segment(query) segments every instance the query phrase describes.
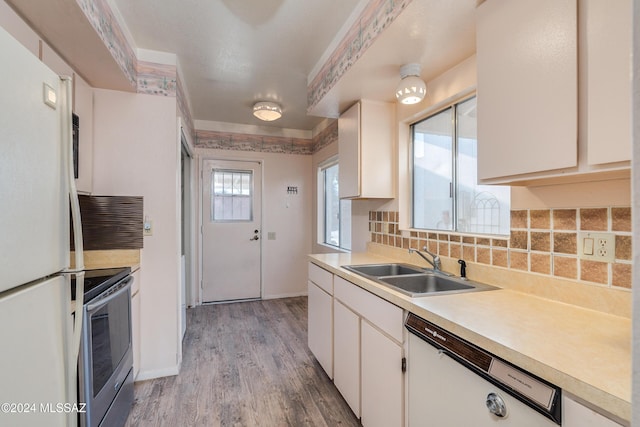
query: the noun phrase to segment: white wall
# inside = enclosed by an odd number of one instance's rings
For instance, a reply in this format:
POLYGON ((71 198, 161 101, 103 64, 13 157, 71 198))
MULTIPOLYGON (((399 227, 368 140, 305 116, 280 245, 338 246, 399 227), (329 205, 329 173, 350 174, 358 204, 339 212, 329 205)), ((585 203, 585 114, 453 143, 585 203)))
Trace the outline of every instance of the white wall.
MULTIPOLYGON (((307 294, 307 255, 311 253, 312 205, 312 199, 315 194, 312 177, 312 156, 219 150, 196 149, 198 159, 253 160, 261 160, 263 165, 262 258, 263 271, 262 295, 263 299, 303 295, 307 294), (298 186, 298 195, 287 195, 287 186, 298 186), (276 240, 267 240, 267 232, 276 232, 276 240)), ((202 246, 198 242, 198 252, 202 246)), ((200 243, 201 234, 197 234, 200 243)), ((197 269, 200 278, 201 269, 197 269)), ((199 169, 203 162, 199 161, 199 169)))
POLYGON ((640 42, 640 0, 633 0, 633 71, 632 124, 632 178, 633 182, 632 195, 632 229, 636 231, 633 236, 633 281, 632 285, 633 293, 633 323, 632 346, 633 360, 632 397, 632 426, 640 426, 640 291, 640 275, 638 271, 640 264, 640 235, 638 231, 640 227, 640 179, 640 72, 640 42))
MULTIPOLYGON (((322 163, 338 154, 338 142, 330 144, 313 154, 312 167, 313 188, 314 192, 312 199, 312 253, 326 253, 343 252, 337 248, 319 243, 318 231, 319 227, 319 221, 323 220, 322 213, 318 211, 319 207, 318 200, 318 168, 322 163)), ((389 200, 382 200, 368 199, 366 200, 352 200, 351 225, 351 232, 352 252, 362 252, 366 251, 366 243, 370 241, 369 222, 369 211, 374 210, 380 210, 380 207, 386 204, 389 200)))
POLYGON ((93 194, 144 196, 144 214, 153 221, 153 235, 144 237, 144 248, 141 252, 141 368, 138 379, 146 379, 178 373, 182 342, 178 340, 178 302, 180 278, 180 252, 179 213, 180 207, 178 142, 177 137, 176 98, 146 95, 96 89, 94 93, 94 165, 93 194))

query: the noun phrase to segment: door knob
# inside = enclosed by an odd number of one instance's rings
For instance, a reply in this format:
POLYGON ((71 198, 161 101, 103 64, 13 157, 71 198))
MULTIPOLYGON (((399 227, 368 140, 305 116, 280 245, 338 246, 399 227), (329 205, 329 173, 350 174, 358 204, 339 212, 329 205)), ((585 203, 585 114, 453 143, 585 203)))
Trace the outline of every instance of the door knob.
POLYGON ((253 237, 249 239, 250 241, 259 240, 259 239, 258 235, 257 235, 253 236, 253 237))

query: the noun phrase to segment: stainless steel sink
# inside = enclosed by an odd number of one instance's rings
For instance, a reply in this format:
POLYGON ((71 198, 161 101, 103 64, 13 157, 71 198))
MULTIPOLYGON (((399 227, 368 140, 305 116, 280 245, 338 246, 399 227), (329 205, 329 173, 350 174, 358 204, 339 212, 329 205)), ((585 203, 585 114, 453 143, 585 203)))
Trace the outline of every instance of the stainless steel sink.
POLYGON ((425 273, 425 270, 419 267, 398 263, 390 263, 386 264, 378 264, 356 265, 342 266, 346 269, 361 275, 373 277, 398 276, 413 274, 421 274, 425 273))
POLYGON ((452 276, 446 273, 404 264, 391 263, 387 264, 355 265, 341 266, 346 269, 411 297, 418 297, 456 293, 483 291, 498 289, 496 287, 452 276))
POLYGON ((380 278, 380 281, 410 296, 415 297, 424 294, 459 291, 467 291, 475 289, 474 285, 467 281, 459 279, 455 279, 436 274, 422 274, 420 275, 385 277, 380 278))

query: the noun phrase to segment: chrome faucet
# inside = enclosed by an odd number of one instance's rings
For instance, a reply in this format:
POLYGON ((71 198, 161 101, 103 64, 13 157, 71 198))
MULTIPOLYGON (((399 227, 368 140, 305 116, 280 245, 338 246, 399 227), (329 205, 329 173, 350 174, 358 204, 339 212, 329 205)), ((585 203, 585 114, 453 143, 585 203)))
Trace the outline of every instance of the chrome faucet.
POLYGON ((432 261, 428 258, 421 252, 419 250, 410 248, 408 253, 414 253, 414 252, 424 259, 426 261, 437 271, 441 271, 441 261, 439 256, 429 251, 428 251, 426 246, 425 246, 421 249, 432 257, 432 261))

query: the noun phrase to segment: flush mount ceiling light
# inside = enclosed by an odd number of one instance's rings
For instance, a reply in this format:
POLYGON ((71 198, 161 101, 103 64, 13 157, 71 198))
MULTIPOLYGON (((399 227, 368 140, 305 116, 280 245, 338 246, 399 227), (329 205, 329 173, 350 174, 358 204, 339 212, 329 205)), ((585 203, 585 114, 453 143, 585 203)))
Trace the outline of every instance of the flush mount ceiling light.
POLYGON ((279 104, 272 102, 266 101, 262 101, 254 104, 253 109, 253 115, 259 119, 265 121, 273 121, 279 119, 282 115, 282 110, 279 104))
POLYGON ((402 79, 396 90, 396 97, 398 101, 404 104, 415 104, 421 101, 424 97, 426 93, 426 85, 423 80, 419 77, 421 69, 420 64, 414 63, 408 64, 401 67, 400 74, 402 79))

